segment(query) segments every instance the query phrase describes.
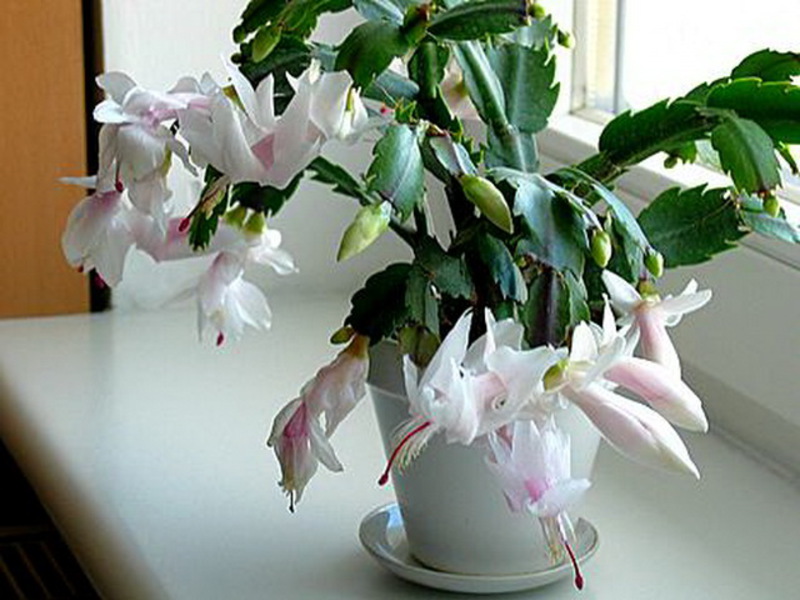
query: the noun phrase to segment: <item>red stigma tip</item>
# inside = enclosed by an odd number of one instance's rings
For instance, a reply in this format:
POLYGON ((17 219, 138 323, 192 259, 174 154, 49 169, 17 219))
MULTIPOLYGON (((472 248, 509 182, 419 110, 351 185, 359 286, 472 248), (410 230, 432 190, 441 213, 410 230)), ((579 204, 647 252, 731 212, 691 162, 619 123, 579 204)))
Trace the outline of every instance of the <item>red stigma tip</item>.
POLYGON ((574 582, 575 587, 579 590, 582 590, 584 586, 584 579, 580 571, 579 566, 574 553, 571 547, 565 539, 563 542, 571 560, 574 572, 575 573, 574 582))
POLYGON ((85 266, 82 265, 78 266, 77 271, 78 273, 83 274, 84 272, 84 267, 85 266))
POLYGON ((224 342, 225 338, 224 334, 220 332, 217 337, 216 340, 216 345, 217 347, 221 346, 224 342))
POLYGON ((415 428, 404 437, 393 450, 390 456, 385 469, 378 481, 379 486, 385 485, 388 481, 390 471, 399 452, 405 445, 408 441, 431 425, 431 421, 427 421, 415 428))
POLYGON ((94 282, 95 286, 99 289, 105 289, 109 287, 107 283, 99 273, 95 272, 93 274, 94 282))
POLYGON ((118 193, 122 193, 124 191, 124 187, 123 183, 119 180, 117 180, 115 184, 115 188, 118 193))
POLYGON ((191 218, 189 217, 185 217, 180 223, 178 227, 178 232, 182 233, 186 231, 189 227, 191 223, 191 218))

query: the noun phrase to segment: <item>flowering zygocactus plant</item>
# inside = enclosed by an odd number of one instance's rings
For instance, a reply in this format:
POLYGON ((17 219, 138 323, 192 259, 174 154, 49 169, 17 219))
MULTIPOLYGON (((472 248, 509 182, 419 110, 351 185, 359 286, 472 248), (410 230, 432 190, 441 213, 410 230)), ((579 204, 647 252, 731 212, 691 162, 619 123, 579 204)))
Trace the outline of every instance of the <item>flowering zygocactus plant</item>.
POLYGON ((556 105, 555 48, 571 42, 539 3, 529 0, 251 0, 233 34, 241 49, 227 65, 229 81, 185 78, 165 93, 143 90, 123 73, 106 73, 97 80, 109 97, 94 110, 101 124, 98 175, 71 181, 94 189, 72 212, 62 242, 68 261, 78 269, 93 269, 111 286, 121 281, 126 253, 134 246, 160 262, 209 255, 209 268, 186 292, 196 296, 201 334, 209 330, 218 343, 241 335, 246 325, 267 328, 271 317, 263 292, 242 278, 247 267, 261 263, 284 275, 296 269, 268 221, 292 197, 302 177, 310 177, 353 199, 358 209, 337 250, 341 261, 365 250, 389 230, 410 246, 414 259, 393 264, 368 278, 332 341, 348 345, 277 416, 269 439, 282 468, 282 484, 293 510, 320 462, 332 471, 342 470, 330 440, 336 429, 365 393, 369 346, 387 338, 397 341, 403 354, 410 418, 399 430, 388 468, 408 463, 434 434, 463 445, 485 437, 488 462, 512 509, 538 516, 557 560, 571 553, 572 528, 566 511, 590 484, 570 477, 569 439, 552 418, 570 402, 580 408, 614 448, 644 464, 699 475, 674 426, 700 432, 708 428, 700 400, 681 378, 680 361, 666 330, 712 297, 693 281, 678 296, 660 294, 657 281, 665 268, 704 262, 753 232, 793 242, 800 241, 799 229, 788 221, 775 192, 781 183, 781 166, 798 172, 789 145, 800 142, 800 90, 791 80, 800 73, 800 55, 766 50, 748 56, 727 76, 699 86, 679 98, 615 117, 602 132, 597 153, 576 165, 541 174, 536 139, 556 105), (667 189, 636 218, 611 189, 630 166, 663 152, 668 166, 696 160, 699 146, 715 157, 732 182, 724 188, 667 189), (172 214, 166 177, 175 156, 189 172, 202 175, 206 185, 190 214, 172 214), (310 41, 319 16, 354 8, 365 19, 335 46, 310 41), (364 174, 348 172, 326 153, 327 141, 374 141, 372 163, 364 174), (432 203, 444 204, 452 217, 452 230, 435 236, 428 214, 432 203), (463 126, 467 120, 482 123, 475 138, 463 126))

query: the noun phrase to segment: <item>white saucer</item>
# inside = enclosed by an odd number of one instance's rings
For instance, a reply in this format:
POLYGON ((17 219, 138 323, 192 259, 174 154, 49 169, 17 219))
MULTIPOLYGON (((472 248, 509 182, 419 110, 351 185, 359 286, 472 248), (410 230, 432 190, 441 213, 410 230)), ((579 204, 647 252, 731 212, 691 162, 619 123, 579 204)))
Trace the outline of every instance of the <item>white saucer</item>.
MULTIPOLYGON (((444 590, 477 594, 503 593, 530 589, 546 585, 562 578, 572 575, 572 565, 567 562, 539 571, 521 574, 492 576, 456 574, 438 571, 424 566, 413 558, 409 551, 399 507, 395 502, 371 511, 361 522, 359 533, 361 543, 380 564, 401 578, 430 587, 444 590)), ((575 527, 576 541, 575 555, 581 565, 594 554, 598 546, 598 533, 587 520, 579 519, 575 527)))

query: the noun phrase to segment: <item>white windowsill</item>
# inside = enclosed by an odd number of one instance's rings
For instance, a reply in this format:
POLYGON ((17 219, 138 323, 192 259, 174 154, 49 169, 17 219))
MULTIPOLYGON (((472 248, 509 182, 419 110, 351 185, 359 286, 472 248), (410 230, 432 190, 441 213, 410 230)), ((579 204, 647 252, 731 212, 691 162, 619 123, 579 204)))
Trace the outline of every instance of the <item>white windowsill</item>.
MULTIPOLYGON (((331 440, 347 471, 334 475, 321 468, 294 516, 276 485, 279 468, 263 442, 274 414, 334 352, 325 342, 348 308, 346 296, 314 298, 288 296, 274 299, 275 326, 268 334, 247 336, 241 343, 220 349, 196 344, 193 311, 91 315, 0 321, 0 432, 104 598, 110 599, 211 599, 352 600, 432 598, 454 599, 468 596, 437 593, 402 582, 385 572, 358 546, 357 529, 361 518, 373 508, 392 500, 392 491, 374 484, 385 462, 371 408, 365 401, 331 440)), ((567 580, 547 588, 546 597, 557 600, 588 596, 600 600, 783 599, 793 597, 800 586, 796 559, 800 552, 800 490, 714 435, 686 435, 687 443, 704 476, 701 481, 647 470, 602 449, 584 514, 600 531, 600 551, 584 568, 588 587, 579 595, 567 580)), ((533 597, 525 592, 508 598, 533 597)))

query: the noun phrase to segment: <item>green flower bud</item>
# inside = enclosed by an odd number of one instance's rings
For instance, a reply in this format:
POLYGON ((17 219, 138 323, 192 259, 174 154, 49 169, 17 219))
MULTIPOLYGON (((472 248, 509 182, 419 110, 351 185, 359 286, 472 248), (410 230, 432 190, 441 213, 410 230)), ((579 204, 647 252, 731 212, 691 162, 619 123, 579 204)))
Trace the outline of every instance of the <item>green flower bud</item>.
POLYGON ((770 194, 764 198, 763 203, 763 210, 770 216, 774 218, 778 217, 780 213, 781 207, 780 202, 774 194, 770 194))
POLYGON ((237 44, 241 44, 245 40, 247 36, 247 32, 243 25, 239 25, 234 28, 232 33, 234 42, 237 44))
POLYGON ((660 298, 658 291, 655 285, 652 281, 648 279, 644 279, 639 282, 636 287, 641 296, 646 299, 650 299, 658 301, 660 298))
POLYGON ((544 8, 538 3, 533 3, 529 13, 533 18, 537 20, 543 20, 546 16, 546 12, 544 8))
POLYGON ((591 240, 591 254, 597 265, 602 268, 605 268, 608 264, 611 258, 613 251, 612 243, 610 235, 605 231, 601 229, 596 229, 591 240))
POLYGON ((560 361, 548 369, 543 378, 543 382, 545 391, 550 391, 558 387, 564 382, 566 369, 566 365, 565 361, 560 361))
POLYGON ((237 205, 234 209, 230 210, 225 214, 224 218, 226 222, 232 226, 240 228, 243 227, 247 213, 247 208, 241 205, 237 205))
POLYGON ((513 233, 513 222, 509 207, 504 197, 498 188, 487 179, 477 175, 465 174, 459 178, 464 193, 468 200, 474 204, 487 219, 500 228, 509 233, 513 233))
POLYGON ((344 232, 337 255, 337 261, 346 260, 364 250, 386 231, 389 226, 391 214, 391 206, 387 201, 377 205, 364 206, 360 209, 353 221, 344 232))
POLYGON ((673 168, 678 165, 679 159, 677 156, 673 155, 668 155, 664 161, 664 164, 665 168, 673 168))
POLYGON ((330 341, 333 344, 343 344, 349 342, 351 338, 355 335, 355 331, 350 325, 345 325, 332 334, 330 341))
POLYGON ((572 48, 574 45, 574 39, 570 33, 559 29, 557 33, 557 43, 561 46, 568 49, 572 48))
POLYGON ((664 271, 664 257, 660 252, 652 251, 645 256, 644 261, 645 266, 650 273, 655 277, 658 278, 662 276, 664 271))
POLYGON ((281 39, 281 29, 269 26, 260 28, 254 37, 252 45, 251 56, 254 62, 259 62, 265 59, 272 51, 281 39))
POLYGON ((266 226, 266 220, 264 214, 259 212, 254 212, 247 220, 245 223, 244 228, 246 232, 260 235, 264 230, 266 226))

